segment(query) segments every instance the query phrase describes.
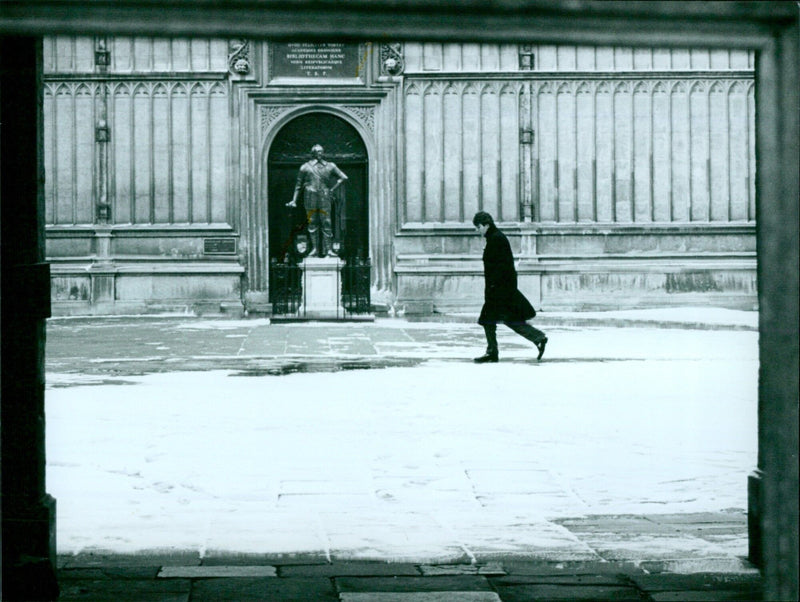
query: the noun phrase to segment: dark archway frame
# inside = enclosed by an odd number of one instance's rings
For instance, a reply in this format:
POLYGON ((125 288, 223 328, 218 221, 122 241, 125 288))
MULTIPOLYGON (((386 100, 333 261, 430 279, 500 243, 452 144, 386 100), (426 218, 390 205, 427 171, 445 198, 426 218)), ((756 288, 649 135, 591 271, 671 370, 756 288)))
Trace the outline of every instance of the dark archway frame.
POLYGON ((346 261, 355 257, 365 259, 369 257, 368 221, 369 201, 369 189, 368 182, 369 160, 366 145, 355 127, 343 118, 328 111, 314 111, 303 113, 287 121, 276 133, 269 148, 267 162, 269 189, 267 196, 269 226, 268 231, 270 260, 275 259, 282 262, 291 246, 293 235, 301 232, 306 220, 305 207, 298 207, 291 211, 283 205, 292 197, 297 172, 300 166, 310 159, 310 147, 319 142, 325 149, 325 158, 335 163, 348 177, 342 189, 344 207, 332 217, 334 230, 342 230, 340 257, 346 261))
POLYGON ((762 565, 766 600, 798 599, 798 273, 798 237, 800 182, 798 78, 800 74, 798 8, 796 2, 705 2, 561 0, 444 0, 434 3, 411 0, 344 0, 334 3, 299 0, 247 0, 229 4, 208 0, 176 0, 154 4, 145 0, 96 0, 91 3, 63 0, 7 0, 0 4, 0 70, 2 195, 2 351, 3 569, 4 599, 54 598, 54 503, 44 490, 44 324, 49 312, 49 272, 44 256, 41 155, 41 37, 52 34, 184 35, 321 40, 345 39, 450 41, 746 48, 757 51, 757 243, 759 308, 759 441, 758 470, 750 479, 751 559, 762 565))

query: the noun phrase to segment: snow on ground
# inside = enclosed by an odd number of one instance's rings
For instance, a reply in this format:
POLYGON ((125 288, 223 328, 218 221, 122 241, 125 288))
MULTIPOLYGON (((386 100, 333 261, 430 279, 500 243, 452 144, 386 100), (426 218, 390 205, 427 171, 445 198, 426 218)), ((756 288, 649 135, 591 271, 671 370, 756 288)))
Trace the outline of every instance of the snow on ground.
MULTIPOLYGON (((264 376, 222 371, 166 373, 116 379, 128 383, 47 389, 47 488, 58 500, 58 548, 61 553, 97 547, 122 552, 156 548, 282 552, 349 551, 372 557, 451 556, 466 549, 500 551, 577 545, 551 519, 599 514, 698 512, 747 507, 746 479, 756 464, 757 333, 640 329, 567 329, 553 336, 543 363, 510 361, 484 366, 434 359, 415 367, 264 376)), ((500 341, 506 356, 531 357, 530 349, 514 350, 506 333, 500 341)), ((416 351, 421 359, 431 357, 426 349, 416 351)))
POLYGON ((271 320, 264 318, 259 319, 248 319, 244 320, 222 319, 192 320, 177 326, 177 328, 181 329, 204 330, 202 329, 225 330, 234 330, 244 328, 248 328, 252 329, 261 326, 268 325, 271 320))
POLYGON ((709 307, 676 307, 672 308, 642 309, 574 313, 560 312, 545 312, 547 317, 578 317, 586 319, 597 318, 605 318, 617 320, 627 319, 657 322, 674 322, 717 325, 721 324, 746 326, 756 328, 758 327, 758 312, 709 307))

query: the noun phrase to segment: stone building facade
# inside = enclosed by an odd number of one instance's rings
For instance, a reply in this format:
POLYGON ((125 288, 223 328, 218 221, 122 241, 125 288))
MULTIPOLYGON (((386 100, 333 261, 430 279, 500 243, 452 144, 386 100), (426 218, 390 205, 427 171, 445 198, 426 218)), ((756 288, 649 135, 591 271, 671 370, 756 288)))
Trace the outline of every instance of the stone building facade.
POLYGON ((418 43, 304 44, 251 42, 247 40, 85 37, 46 37, 44 86, 47 258, 51 264, 53 313, 123 313, 170 310, 273 312, 271 265, 284 259, 291 229, 288 208, 297 169, 317 141, 346 173, 346 220, 350 255, 369 258, 372 305, 418 313, 468 311, 481 306, 483 287, 481 243, 470 222, 475 211, 488 210, 509 237, 518 263, 520 287, 539 309, 576 309, 708 304, 752 309, 756 304, 754 55, 752 51, 564 46, 418 43))

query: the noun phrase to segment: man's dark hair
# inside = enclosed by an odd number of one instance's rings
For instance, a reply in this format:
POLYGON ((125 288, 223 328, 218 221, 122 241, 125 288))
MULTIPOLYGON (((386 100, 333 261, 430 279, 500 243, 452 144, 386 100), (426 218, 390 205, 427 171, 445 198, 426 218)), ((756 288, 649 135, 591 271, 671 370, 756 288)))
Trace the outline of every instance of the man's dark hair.
POLYGON ((472 221, 474 226, 482 225, 495 226, 492 216, 488 213, 484 211, 480 211, 475 214, 472 221))

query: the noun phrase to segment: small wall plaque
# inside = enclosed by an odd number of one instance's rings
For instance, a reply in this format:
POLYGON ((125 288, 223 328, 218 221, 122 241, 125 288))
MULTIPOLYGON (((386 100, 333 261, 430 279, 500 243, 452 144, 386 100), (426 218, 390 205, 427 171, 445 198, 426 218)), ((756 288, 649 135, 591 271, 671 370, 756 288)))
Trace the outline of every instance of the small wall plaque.
POLYGON ((236 238, 204 238, 204 254, 209 255, 236 255, 236 238))

